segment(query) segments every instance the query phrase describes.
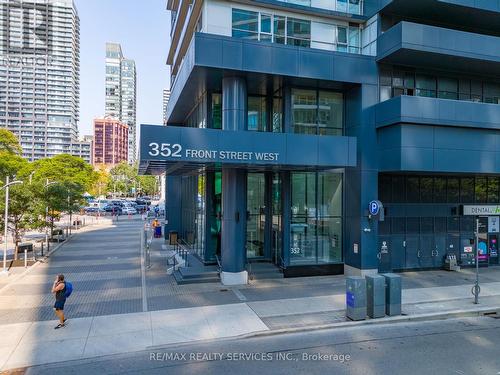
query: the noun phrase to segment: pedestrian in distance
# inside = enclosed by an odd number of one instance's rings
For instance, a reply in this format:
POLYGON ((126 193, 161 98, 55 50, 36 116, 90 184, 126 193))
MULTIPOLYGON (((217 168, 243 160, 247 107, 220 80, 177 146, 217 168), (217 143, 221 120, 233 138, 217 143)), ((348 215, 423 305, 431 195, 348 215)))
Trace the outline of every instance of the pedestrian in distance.
POLYGON ((64 327, 65 327, 65 322, 66 320, 64 314, 64 307, 66 299, 66 283, 64 279, 64 275, 60 274, 56 277, 52 287, 52 291, 55 295, 56 300, 54 305, 55 313, 58 318, 60 323, 54 329, 58 329, 64 327))

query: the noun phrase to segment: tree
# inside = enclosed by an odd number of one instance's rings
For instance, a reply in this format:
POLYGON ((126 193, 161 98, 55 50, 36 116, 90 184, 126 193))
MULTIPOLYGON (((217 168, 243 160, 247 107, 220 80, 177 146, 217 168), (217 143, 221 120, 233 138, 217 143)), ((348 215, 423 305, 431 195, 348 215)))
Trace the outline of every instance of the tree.
POLYGON ((12 154, 22 154, 22 149, 16 136, 10 131, 4 128, 0 128, 0 152, 6 152, 12 154))
POLYGON ((111 182, 108 190, 119 193, 122 195, 130 195, 133 187, 137 193, 147 195, 153 195, 157 193, 157 181, 155 176, 138 176, 138 166, 136 165, 132 166, 124 162, 114 167, 110 170, 111 182))
MULTIPOLYGON (((40 207, 39 202, 36 198, 36 194, 37 188, 29 184, 32 170, 32 165, 26 160, 19 156, 20 150, 19 142, 16 144, 17 139, 11 137, 12 133, 0 130, 0 136, 5 136, 0 142, 0 176, 2 180, 1 186, 3 186, 8 175, 11 181, 15 179, 23 181, 23 185, 12 185, 9 189, 9 210, 8 223, 5 223, 4 215, 1 215, 2 220, 2 230, 5 230, 5 224, 13 235, 15 246, 15 257, 17 260, 17 253, 18 245, 25 231, 29 229, 37 227, 41 225, 40 218, 40 207)), ((3 189, 0 201, 0 209, 3 213, 5 209, 5 189, 3 189)))
POLYGON ((49 207, 49 216, 51 232, 54 226, 54 220, 58 217, 60 212, 68 212, 71 218, 71 213, 76 211, 84 201, 83 194, 92 188, 99 175, 83 159, 66 154, 61 154, 50 158, 41 159, 33 163, 35 172, 32 178, 39 183, 42 189, 39 193, 44 206, 49 207), (47 181, 52 184, 46 186, 47 181))
POLYGON ((101 169, 95 172, 96 176, 96 179, 89 191, 90 194, 94 196, 99 196, 103 194, 105 195, 112 183, 111 177, 109 172, 104 169, 101 169))

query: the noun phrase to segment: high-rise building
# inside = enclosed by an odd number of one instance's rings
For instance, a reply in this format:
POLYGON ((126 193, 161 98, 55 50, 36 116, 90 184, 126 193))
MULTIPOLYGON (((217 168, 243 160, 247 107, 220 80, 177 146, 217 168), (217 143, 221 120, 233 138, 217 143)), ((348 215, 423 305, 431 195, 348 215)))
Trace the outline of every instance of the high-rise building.
POLYGON ((136 159, 136 69, 134 60, 124 58, 120 44, 116 43, 106 43, 106 73, 105 104, 105 115, 114 117, 123 123, 128 125, 128 154, 127 159, 129 163, 134 163, 136 159))
POLYGON ((91 149, 92 147, 92 143, 85 139, 85 136, 84 138, 79 140, 71 142, 71 150, 70 154, 81 158, 86 162, 89 164, 92 164, 92 155, 91 149))
POLYGON ((106 116, 103 118, 94 119, 93 126, 94 130, 92 146, 92 162, 94 166, 109 169, 122 162, 128 160, 128 125, 123 123, 116 119, 110 116, 106 116))
POLYGON ((79 117, 80 23, 77 10, 72 0, 56 0, 18 1, 0 0, 0 127, 6 127, 17 135, 23 149, 23 156, 30 160, 34 160, 59 154, 72 152, 72 143, 78 142, 77 122, 79 117))
POLYGON ((163 115, 163 124, 166 125, 167 123, 167 107, 170 97, 170 90, 168 89, 164 89, 163 92, 163 105, 162 109, 163 115))
POLYGON ((500 198, 500 13, 499 1, 451 0, 337 0, 333 1, 286 0, 271 1, 167 0, 173 19, 167 62, 172 67, 172 91, 167 110, 167 126, 141 126, 140 172, 155 174, 167 173, 166 196, 166 233, 174 229, 190 246, 191 251, 207 264, 220 264, 223 284, 246 284, 251 262, 276 264, 285 277, 319 274, 361 275, 400 270, 440 269, 450 257, 463 266, 500 264, 498 218, 500 198), (477 234, 477 257, 469 240, 477 234))

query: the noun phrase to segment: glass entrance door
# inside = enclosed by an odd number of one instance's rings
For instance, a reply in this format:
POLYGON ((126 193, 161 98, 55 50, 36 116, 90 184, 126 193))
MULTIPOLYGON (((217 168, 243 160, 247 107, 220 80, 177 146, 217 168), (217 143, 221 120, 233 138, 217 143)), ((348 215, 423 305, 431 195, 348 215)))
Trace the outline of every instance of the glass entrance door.
POLYGON ((282 253, 282 186, 280 174, 276 173, 271 174, 272 186, 271 207, 272 211, 271 246, 271 255, 273 263, 279 266, 284 264, 282 253))
POLYGON ((265 193, 265 173, 248 173, 247 180, 247 218, 246 245, 247 259, 254 258, 264 257, 265 253, 265 245, 266 216, 265 193))

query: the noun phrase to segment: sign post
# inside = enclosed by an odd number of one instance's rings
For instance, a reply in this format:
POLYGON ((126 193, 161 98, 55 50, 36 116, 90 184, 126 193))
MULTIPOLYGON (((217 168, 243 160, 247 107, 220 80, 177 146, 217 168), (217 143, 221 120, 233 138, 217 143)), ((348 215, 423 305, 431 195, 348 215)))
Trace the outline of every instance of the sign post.
POLYGON ((478 304, 479 302, 480 287, 479 282, 479 237, 480 217, 488 217, 488 231, 494 227, 496 232, 497 223, 497 219, 491 217, 500 215, 500 205, 464 205, 462 210, 464 216, 476 216, 475 244, 476 252, 475 258, 476 276, 474 285, 472 289, 472 293, 474 296, 474 304, 478 304))
POLYGON ((475 242, 476 248, 476 260, 475 258, 476 274, 475 283, 472 292, 474 296, 474 304, 478 304, 479 302, 479 295, 480 291, 479 280, 479 230, 479 217, 477 217, 476 220, 475 242))

